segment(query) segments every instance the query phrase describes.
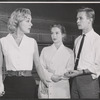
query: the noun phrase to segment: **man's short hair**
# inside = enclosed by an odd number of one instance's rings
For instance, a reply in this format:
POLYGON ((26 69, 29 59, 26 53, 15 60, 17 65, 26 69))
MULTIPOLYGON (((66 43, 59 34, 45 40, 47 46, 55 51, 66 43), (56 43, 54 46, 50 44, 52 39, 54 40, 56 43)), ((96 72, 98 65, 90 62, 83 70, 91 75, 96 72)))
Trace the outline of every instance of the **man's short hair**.
POLYGON ((95 12, 92 8, 84 7, 83 7, 79 9, 78 8, 77 12, 86 12, 86 14, 88 18, 92 18, 92 24, 94 22, 95 16, 95 12))

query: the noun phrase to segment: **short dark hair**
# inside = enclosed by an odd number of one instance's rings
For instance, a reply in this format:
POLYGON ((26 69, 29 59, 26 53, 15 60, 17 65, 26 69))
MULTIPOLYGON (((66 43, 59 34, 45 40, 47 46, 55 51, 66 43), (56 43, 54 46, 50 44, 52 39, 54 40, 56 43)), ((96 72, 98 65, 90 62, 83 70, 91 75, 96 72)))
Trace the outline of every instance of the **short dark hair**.
POLYGON ((52 26, 51 24, 51 29, 54 27, 56 27, 60 29, 62 34, 66 34, 66 31, 64 26, 60 24, 53 24, 52 26))
POLYGON ((95 19, 95 11, 91 8, 86 7, 82 7, 78 9, 77 12, 86 12, 86 14, 88 18, 92 18, 93 21, 91 22, 93 23, 95 19))
POLYGON ((65 27, 63 25, 59 24, 54 24, 52 25, 51 25, 50 29, 51 29, 55 27, 59 28, 60 29, 62 34, 63 34, 64 38, 63 36, 63 43, 65 41, 67 36, 65 27))

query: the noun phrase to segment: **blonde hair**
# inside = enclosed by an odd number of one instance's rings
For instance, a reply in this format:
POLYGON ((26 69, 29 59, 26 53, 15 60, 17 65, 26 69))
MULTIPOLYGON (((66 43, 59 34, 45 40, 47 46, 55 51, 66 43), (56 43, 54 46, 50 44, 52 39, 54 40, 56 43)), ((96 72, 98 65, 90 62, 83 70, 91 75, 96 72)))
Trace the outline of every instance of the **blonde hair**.
POLYGON ((25 8, 18 8, 14 11, 13 11, 8 21, 8 30, 11 34, 12 33, 16 32, 17 27, 18 27, 19 22, 23 21, 26 17, 27 19, 27 15, 31 15, 31 11, 29 9, 25 8))

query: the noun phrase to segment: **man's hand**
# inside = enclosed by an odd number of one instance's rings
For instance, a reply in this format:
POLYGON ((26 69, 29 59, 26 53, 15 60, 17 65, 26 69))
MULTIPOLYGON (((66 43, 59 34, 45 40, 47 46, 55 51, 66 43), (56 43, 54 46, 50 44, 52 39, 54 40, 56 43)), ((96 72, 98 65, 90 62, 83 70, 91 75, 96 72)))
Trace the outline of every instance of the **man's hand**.
POLYGON ((66 72, 66 74, 65 72, 63 77, 66 78, 71 78, 69 76, 70 72, 66 72))
POLYGON ((74 71, 70 71, 64 74, 65 76, 66 77, 70 77, 68 78, 73 77, 83 74, 83 71, 81 70, 72 70, 74 71))
POLYGON ((62 78, 62 76, 56 75, 52 75, 51 79, 53 82, 57 82, 61 80, 62 78))

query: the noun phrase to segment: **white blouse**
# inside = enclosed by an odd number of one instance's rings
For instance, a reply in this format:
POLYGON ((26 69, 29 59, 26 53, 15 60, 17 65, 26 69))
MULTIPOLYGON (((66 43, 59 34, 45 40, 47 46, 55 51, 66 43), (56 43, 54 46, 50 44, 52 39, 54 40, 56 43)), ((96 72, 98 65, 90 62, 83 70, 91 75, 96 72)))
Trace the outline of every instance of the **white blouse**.
POLYGON ((45 47, 42 49, 40 57, 40 61, 45 73, 47 80, 51 81, 49 82, 49 86, 46 90, 49 92, 44 94, 40 91, 43 91, 44 90, 43 86, 44 87, 42 82, 40 80, 38 92, 38 97, 41 98, 57 98, 55 99, 60 98, 70 98, 70 88, 69 81, 68 79, 64 79, 62 76, 62 80, 58 82, 53 82, 51 79, 51 77, 53 74, 54 71, 54 74, 63 76, 65 72, 69 71, 74 69, 74 55, 72 50, 64 46, 63 44, 57 49, 53 43, 51 46, 45 47))
POLYGON ((74 69, 74 59, 73 55, 74 57, 72 50, 68 48, 63 45, 61 45, 57 51, 56 47, 54 45, 53 43, 53 45, 43 48, 42 53, 41 51, 40 59, 42 67, 45 69, 45 72, 47 72, 46 77, 47 76, 51 81, 51 76, 54 74, 46 71, 46 69, 47 71, 49 67, 51 69, 54 70, 56 75, 62 75, 63 77, 63 74, 67 71, 74 69))
POLYGON ((28 37, 25 35, 23 37, 21 42, 19 46, 17 44, 11 34, 8 34, 7 36, 0 39, 1 43, 4 56, 6 64, 6 69, 9 70, 17 71, 20 70, 32 70, 33 65, 33 61, 34 47, 34 43, 36 42, 35 39, 28 37))

